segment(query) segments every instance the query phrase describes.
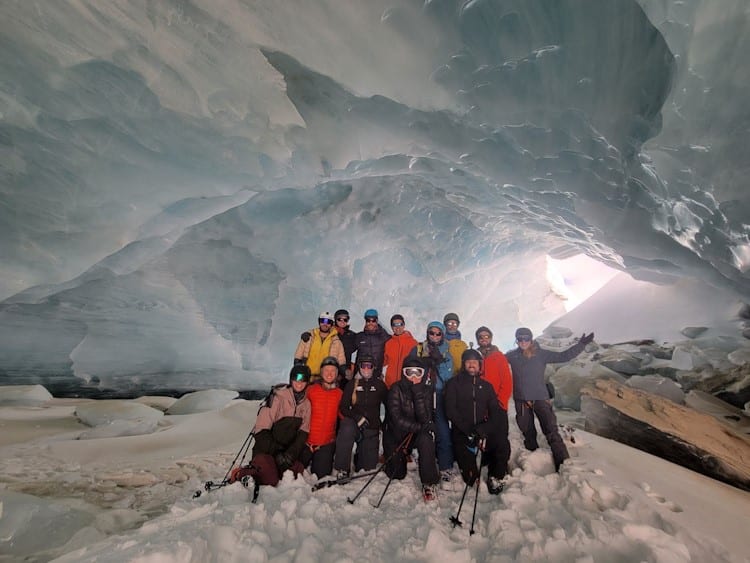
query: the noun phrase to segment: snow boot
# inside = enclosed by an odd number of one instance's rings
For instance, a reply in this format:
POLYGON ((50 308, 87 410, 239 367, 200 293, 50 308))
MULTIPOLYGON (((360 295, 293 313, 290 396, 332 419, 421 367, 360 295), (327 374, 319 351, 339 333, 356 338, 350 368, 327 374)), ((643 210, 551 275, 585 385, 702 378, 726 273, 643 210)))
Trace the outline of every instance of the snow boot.
POLYGON ((437 499, 437 493, 435 485, 423 485, 423 498, 425 502, 429 502, 437 499))

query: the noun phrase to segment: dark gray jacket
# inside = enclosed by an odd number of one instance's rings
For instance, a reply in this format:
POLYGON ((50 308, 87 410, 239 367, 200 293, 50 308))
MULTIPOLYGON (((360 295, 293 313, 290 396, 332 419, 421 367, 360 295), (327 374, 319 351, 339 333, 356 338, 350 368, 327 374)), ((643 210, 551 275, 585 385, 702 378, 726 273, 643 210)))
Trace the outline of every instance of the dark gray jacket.
POLYGON ((551 363, 562 363, 570 361, 582 352, 586 346, 580 342, 561 352, 557 352, 541 349, 535 342, 536 354, 530 358, 526 358, 519 347, 507 353, 506 357, 511 366, 513 381, 513 396, 515 400, 524 401, 545 400, 550 398, 545 383, 544 375, 546 364, 551 363))

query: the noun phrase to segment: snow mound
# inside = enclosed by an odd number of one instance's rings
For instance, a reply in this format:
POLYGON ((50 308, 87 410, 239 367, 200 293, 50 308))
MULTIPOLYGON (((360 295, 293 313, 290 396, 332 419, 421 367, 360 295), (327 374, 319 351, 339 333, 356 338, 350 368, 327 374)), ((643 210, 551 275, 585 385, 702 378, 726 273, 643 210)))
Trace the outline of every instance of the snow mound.
POLYGON ((90 430, 82 432, 78 437, 80 440, 134 436, 150 434, 156 431, 159 426, 159 420, 156 418, 140 418, 132 420, 115 420, 106 424, 96 426, 90 430))
POLYGON ((239 396, 239 393, 235 391, 216 389, 210 389, 186 394, 178 400, 167 409, 167 414, 176 415, 190 414, 221 409, 227 406, 231 401, 239 396))
POLYGON ((15 385, 13 386, 0 386, 0 406, 39 406, 54 398, 47 389, 40 385, 15 385))
POLYGON ((151 407, 130 401, 124 401, 115 400, 111 401, 103 401, 95 403, 82 405, 76 407, 75 414, 83 423, 89 426, 94 427, 111 424, 115 421, 139 421, 139 422, 151 420, 157 421, 164 416, 164 413, 151 407))
POLYGON ((142 396, 133 400, 133 402, 140 403, 159 410, 165 412, 178 400, 174 397, 162 396, 142 396))

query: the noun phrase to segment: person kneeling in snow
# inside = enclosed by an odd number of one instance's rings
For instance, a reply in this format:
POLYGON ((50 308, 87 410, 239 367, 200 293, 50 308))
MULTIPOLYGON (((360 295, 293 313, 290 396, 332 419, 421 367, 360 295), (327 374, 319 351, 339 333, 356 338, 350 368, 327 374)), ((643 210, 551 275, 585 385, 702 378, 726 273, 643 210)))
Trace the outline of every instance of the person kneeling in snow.
POLYGON ((291 469, 295 476, 305 470, 299 459, 309 434, 311 417, 311 404, 306 395, 307 387, 311 376, 310 369, 305 365, 295 365, 290 372, 290 385, 275 388, 259 411, 253 431, 254 439, 253 456, 249 466, 235 468, 228 481, 233 482, 248 476, 252 476, 256 484, 276 486, 285 470, 291 469))
POLYGON ((425 501, 435 500, 436 496, 436 486, 439 480, 435 447, 435 428, 433 407, 434 401, 434 386, 426 374, 419 358, 409 357, 403 363, 402 378, 393 385, 388 392, 386 428, 383 435, 383 443, 384 455, 387 461, 385 472, 392 479, 404 479, 407 470, 406 454, 412 447, 416 447, 418 454, 419 471, 425 501))
POLYGON ((482 450, 482 462, 487 464, 489 473, 487 485, 490 494, 499 494, 503 488, 502 480, 506 474, 509 455, 509 449, 507 437, 508 427, 506 414, 503 427, 501 409, 494 389, 490 383, 481 377, 482 356, 478 350, 468 349, 461 356, 461 371, 448 381, 445 388, 445 407, 447 416, 452 424, 452 439, 455 456, 465 483, 469 486, 473 485, 479 477, 481 469, 477 467, 476 459, 477 451, 482 450))

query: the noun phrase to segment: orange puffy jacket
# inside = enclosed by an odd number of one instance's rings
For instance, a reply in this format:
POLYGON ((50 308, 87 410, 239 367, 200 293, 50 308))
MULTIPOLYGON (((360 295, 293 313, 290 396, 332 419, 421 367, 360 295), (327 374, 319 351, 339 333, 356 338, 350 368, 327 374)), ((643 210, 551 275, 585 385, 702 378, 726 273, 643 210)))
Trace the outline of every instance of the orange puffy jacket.
POLYGON ((313 446, 323 446, 335 441, 339 406, 343 391, 339 388, 325 389, 320 382, 309 385, 306 395, 311 404, 310 432, 306 444, 313 446))
POLYGON ((494 389, 501 407, 506 411, 508 410, 508 403, 512 393, 513 386, 510 366, 504 354, 496 348, 488 353, 483 362, 482 377, 488 381, 494 389))
POLYGON ((388 389, 401 378, 401 371, 404 360, 409 353, 418 343, 409 331, 405 331, 399 336, 394 334, 385 344, 383 365, 387 367, 385 375, 385 384, 388 389))

